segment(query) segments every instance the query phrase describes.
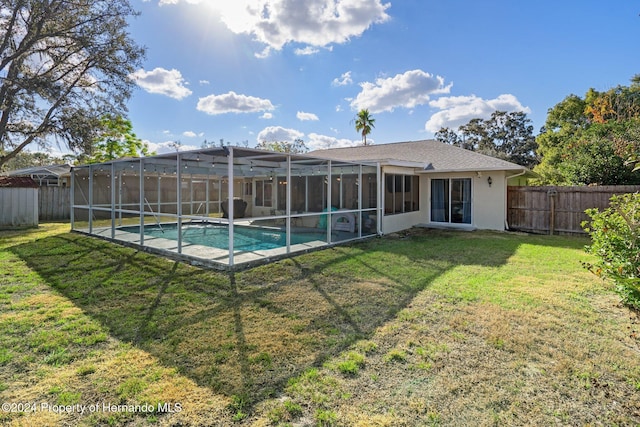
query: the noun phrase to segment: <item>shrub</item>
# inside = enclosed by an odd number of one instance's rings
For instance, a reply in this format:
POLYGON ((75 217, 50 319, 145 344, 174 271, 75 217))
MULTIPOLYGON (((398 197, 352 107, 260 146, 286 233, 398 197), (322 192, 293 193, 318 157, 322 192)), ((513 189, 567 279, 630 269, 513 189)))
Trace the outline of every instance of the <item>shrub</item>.
POLYGON ((598 260, 593 263, 584 263, 585 268, 602 278, 610 279, 614 282, 616 291, 622 298, 623 303, 640 311, 640 193, 618 195, 611 198, 610 207, 601 212, 596 209, 590 209, 585 212, 592 219, 582 223, 583 228, 591 235, 592 244, 586 247, 587 252, 596 256, 598 260))

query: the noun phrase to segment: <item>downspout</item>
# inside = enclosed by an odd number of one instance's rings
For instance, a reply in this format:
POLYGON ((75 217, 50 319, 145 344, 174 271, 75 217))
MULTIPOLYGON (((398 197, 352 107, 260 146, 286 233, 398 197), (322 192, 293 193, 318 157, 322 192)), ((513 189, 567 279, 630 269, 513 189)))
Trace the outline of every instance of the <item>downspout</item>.
POLYGON ((378 236, 382 236, 384 232, 383 224, 384 218, 384 193, 382 168, 380 162, 376 162, 377 184, 377 192, 378 196, 377 211, 377 232, 378 236))
POLYGON ((527 169, 523 169, 522 172, 509 176, 506 177, 505 182, 505 193, 504 191, 505 197, 505 218, 505 230, 509 230, 509 225, 507 220, 508 214, 508 180, 512 178, 521 176, 527 173, 527 169))

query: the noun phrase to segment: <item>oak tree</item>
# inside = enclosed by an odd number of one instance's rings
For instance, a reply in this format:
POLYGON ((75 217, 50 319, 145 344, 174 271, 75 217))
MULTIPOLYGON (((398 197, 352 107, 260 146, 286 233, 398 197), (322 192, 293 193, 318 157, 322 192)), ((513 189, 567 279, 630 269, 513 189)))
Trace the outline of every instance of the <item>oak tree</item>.
POLYGON ((64 145, 76 152, 89 152, 104 115, 122 116, 126 111, 125 102, 130 96, 134 83, 129 75, 140 66, 145 51, 129 37, 127 19, 136 15, 128 0, 0 0, 0 167, 32 143, 44 148, 53 142, 64 145))
POLYGON ((443 128, 435 134, 436 139, 442 142, 452 144, 463 148, 509 161, 530 168, 537 164, 538 160, 536 153, 536 144, 532 125, 524 112, 513 112, 495 111, 489 119, 473 118, 466 124, 459 127, 457 132, 447 128, 443 128))

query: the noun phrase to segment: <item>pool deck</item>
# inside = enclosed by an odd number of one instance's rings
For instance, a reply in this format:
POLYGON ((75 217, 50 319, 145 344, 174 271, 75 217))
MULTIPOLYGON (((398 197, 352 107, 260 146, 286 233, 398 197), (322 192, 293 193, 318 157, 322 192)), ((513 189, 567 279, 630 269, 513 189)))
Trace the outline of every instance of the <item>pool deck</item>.
MULTIPOLYGON (((140 233, 133 233, 116 228, 113 237, 111 231, 111 227, 94 227, 90 233, 88 229, 76 229, 76 231, 147 251, 188 262, 192 264, 227 270, 238 267, 243 268, 272 261, 273 260, 326 247, 330 244, 325 241, 316 240, 305 243, 291 244, 288 252, 286 246, 271 249, 251 251, 234 251, 234 266, 229 265, 229 250, 189 243, 183 240, 181 249, 179 253, 177 241, 160 237, 145 235, 143 244, 140 243, 140 233)), ((354 240, 353 236, 344 236, 340 241, 354 240)))

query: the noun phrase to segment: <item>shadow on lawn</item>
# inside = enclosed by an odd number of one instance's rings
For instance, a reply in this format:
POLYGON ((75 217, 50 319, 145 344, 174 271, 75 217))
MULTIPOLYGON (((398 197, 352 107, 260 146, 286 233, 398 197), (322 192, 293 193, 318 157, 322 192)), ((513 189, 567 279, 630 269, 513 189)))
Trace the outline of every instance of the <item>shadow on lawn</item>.
MULTIPOLYGON (((223 273, 200 269, 78 234, 61 234, 10 248, 56 290, 70 299, 87 314, 105 326, 114 337, 134 344, 158 358, 164 365, 174 367, 200 384, 227 395, 238 395, 251 404, 276 395, 286 386, 288 379, 342 351, 358 340, 370 338, 376 329, 392 318, 436 278, 455 266, 468 264, 499 266, 507 261, 526 237, 494 233, 456 233, 422 231, 327 249, 237 273, 223 273)), ((530 238, 532 244, 561 244, 559 239, 530 238)))

